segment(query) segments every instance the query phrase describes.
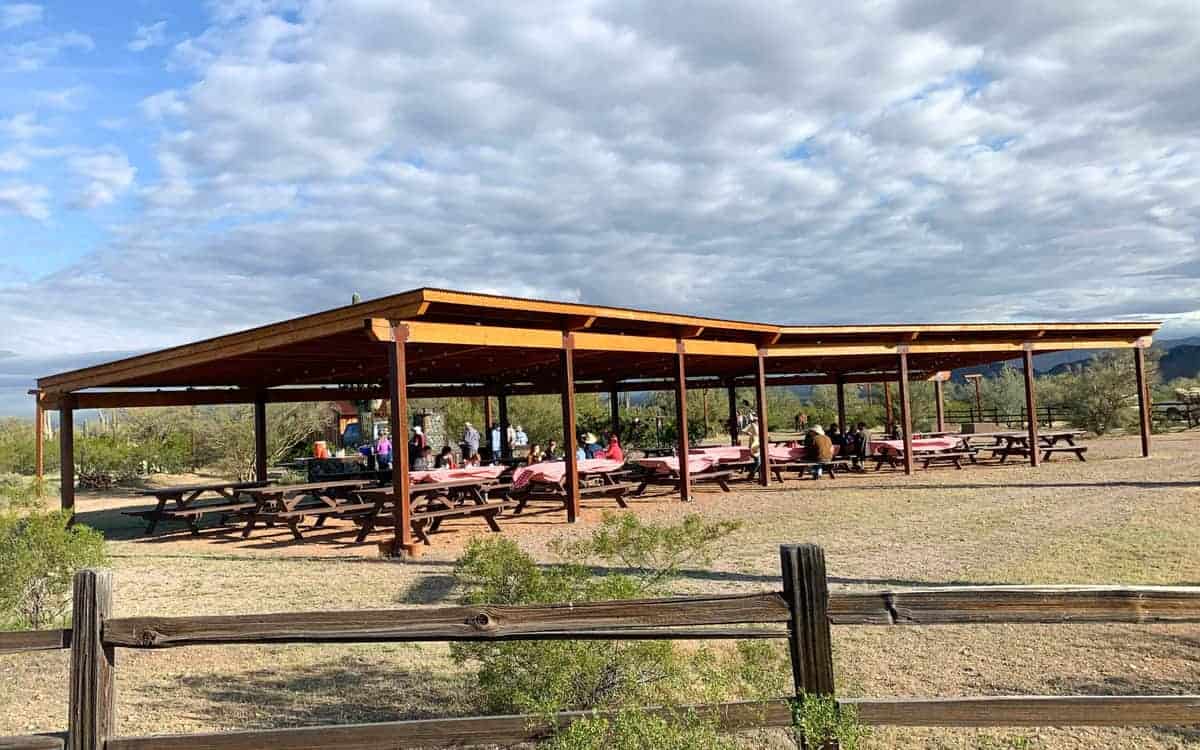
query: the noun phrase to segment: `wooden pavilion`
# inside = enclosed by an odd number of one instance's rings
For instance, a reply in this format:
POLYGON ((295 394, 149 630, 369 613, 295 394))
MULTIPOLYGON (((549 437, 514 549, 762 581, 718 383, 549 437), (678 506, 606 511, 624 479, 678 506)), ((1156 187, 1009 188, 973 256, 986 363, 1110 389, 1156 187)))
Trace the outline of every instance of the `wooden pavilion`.
MULTIPOLYGON (((615 424, 621 391, 675 391, 680 455, 687 455, 686 407, 689 389, 729 388, 731 413, 736 406, 734 387, 754 386, 759 417, 761 463, 769 466, 765 388, 775 385, 834 384, 837 388, 840 422, 845 425, 844 386, 859 383, 897 381, 906 473, 913 472, 908 381, 919 378, 935 381, 938 427, 943 430, 942 388, 946 370, 1020 358, 1024 360, 1027 413, 1036 414, 1032 359, 1035 354, 1074 349, 1132 349, 1136 365, 1143 456, 1150 454, 1149 403, 1143 356, 1159 323, 1135 322, 825 326, 787 326, 424 288, 240 332, 43 378, 34 392, 38 413, 57 409, 61 414, 62 507, 74 508, 73 411, 80 409, 254 403, 258 478, 266 479, 266 403, 369 398, 389 398, 392 435, 408 434, 408 398, 497 396, 501 426, 507 426, 507 395, 561 393, 570 521, 578 514, 578 476, 575 464, 575 392, 611 392, 615 424)), ((396 552, 414 552, 409 521, 407 443, 395 441, 396 552)), ((682 497, 688 499, 687 461, 680 462, 682 497)), ((1037 419, 1028 420, 1031 445, 1037 445, 1037 419)), ((1039 464, 1037 450, 1028 452, 1030 463, 1039 464)), ((770 471, 762 470, 759 481, 768 484, 770 471)))

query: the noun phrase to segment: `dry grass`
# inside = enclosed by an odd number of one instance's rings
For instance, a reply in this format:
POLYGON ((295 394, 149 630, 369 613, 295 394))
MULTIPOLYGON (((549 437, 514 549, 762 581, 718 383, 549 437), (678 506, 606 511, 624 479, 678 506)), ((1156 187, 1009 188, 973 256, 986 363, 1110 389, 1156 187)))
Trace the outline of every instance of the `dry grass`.
MULTIPOLYGON (((680 591, 749 591, 777 587, 778 544, 811 541, 824 545, 834 586, 861 587, 967 583, 1127 583, 1200 585, 1200 528, 1194 521, 1200 493, 1200 435, 1158 437, 1154 459, 1137 459, 1135 438, 1092 440, 1087 464, 1061 457, 1037 470, 1018 465, 920 471, 912 479, 888 472, 762 488, 741 487, 731 494, 706 491, 689 507, 662 496, 635 501, 631 506, 643 519, 665 522, 692 511, 744 521, 743 530, 711 569, 687 572, 680 591)), ((119 731, 126 734, 250 728, 463 714, 471 704, 444 646, 188 648, 119 654, 119 731)), ((178 532, 147 540, 119 508, 145 503, 134 495, 80 498, 83 520, 106 530, 117 573, 116 606, 118 615, 355 608, 439 604, 453 599, 449 568, 467 539, 485 528, 475 521, 452 523, 420 560, 405 563, 379 562, 372 545, 355 546, 345 527, 314 533, 308 543, 294 544, 285 530, 258 532, 249 541, 227 531, 207 532, 196 540, 178 532)), ((1200 628, 1193 626, 922 627, 918 628, 836 628, 834 634, 841 690, 847 694, 877 696, 1040 693, 1200 693, 1200 628)), ((1003 748, 1183 747, 1200 741, 1200 732, 1185 730, 879 730, 870 747, 1003 748)), ((57 654, 0 656, 0 734, 57 729, 64 723, 66 656, 57 654)), ((506 532, 544 560, 552 537, 588 533, 604 507, 594 504, 574 528, 556 513, 505 522, 506 532)))

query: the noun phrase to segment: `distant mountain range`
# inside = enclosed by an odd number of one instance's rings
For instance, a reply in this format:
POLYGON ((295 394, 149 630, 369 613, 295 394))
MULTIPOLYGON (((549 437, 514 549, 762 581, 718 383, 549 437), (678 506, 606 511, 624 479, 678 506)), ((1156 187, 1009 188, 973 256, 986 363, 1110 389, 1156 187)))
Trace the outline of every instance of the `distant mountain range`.
MULTIPOLYGON (((1162 380, 1166 382, 1178 378, 1191 378, 1200 376, 1200 335, 1186 338, 1156 341, 1153 347, 1163 352, 1159 365, 1162 380)), ((1103 350, 1072 350, 1036 356, 1035 371, 1037 375, 1056 375, 1068 372, 1077 372, 1086 367, 1092 358, 1103 350)), ((952 372, 952 380, 962 380, 964 375, 970 373, 981 373, 986 377, 995 377, 1004 366, 1020 366, 1019 359, 980 367, 961 368, 952 372)))

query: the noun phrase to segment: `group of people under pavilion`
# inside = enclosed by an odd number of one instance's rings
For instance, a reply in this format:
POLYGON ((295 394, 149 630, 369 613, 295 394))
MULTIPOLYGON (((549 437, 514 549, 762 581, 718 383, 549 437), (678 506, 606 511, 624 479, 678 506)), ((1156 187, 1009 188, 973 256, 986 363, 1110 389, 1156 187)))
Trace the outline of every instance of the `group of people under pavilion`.
MULTIPOLYGON (((578 514, 576 392, 609 392, 616 411, 621 391, 674 391, 679 455, 688 455, 687 398, 693 389, 753 387, 760 483, 770 483, 767 387, 828 383, 837 386, 840 425, 845 426, 844 388, 848 383, 897 382, 901 432, 907 447, 912 439, 909 381, 932 378, 938 393, 938 422, 943 423, 940 372, 1020 358, 1025 363, 1027 413, 1036 413, 1032 362, 1035 354, 1066 349, 1131 349, 1136 362, 1144 454, 1149 452, 1149 406, 1143 354, 1158 323, 1029 323, 837 326, 788 326, 432 289, 418 289, 246 331, 39 379, 35 395, 38 410, 60 410, 64 508, 74 507, 72 416, 78 409, 250 402, 255 408, 257 475, 266 479, 266 404, 276 402, 388 398, 392 436, 408 434, 408 399, 457 396, 497 398, 500 425, 506 429, 508 396, 557 392, 561 401, 566 486, 576 500, 568 504, 568 518, 578 514), (349 388, 331 383, 367 383, 349 388)), ((408 519, 410 457, 407 440, 394 440, 395 552, 416 552, 408 519)), ((686 501, 690 491, 686 463, 681 461, 680 495, 686 501)), ((905 450, 904 470, 912 472, 912 450, 905 450)), ((1036 445, 1036 419, 1028 427, 1036 445)))

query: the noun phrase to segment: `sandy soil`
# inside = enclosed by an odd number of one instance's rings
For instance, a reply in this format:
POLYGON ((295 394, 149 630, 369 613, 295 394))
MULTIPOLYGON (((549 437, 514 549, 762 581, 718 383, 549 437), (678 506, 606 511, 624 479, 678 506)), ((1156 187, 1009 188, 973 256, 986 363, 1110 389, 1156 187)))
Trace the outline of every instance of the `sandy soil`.
MULTIPOLYGON (((632 501, 631 510, 647 521, 667 522, 691 512, 743 521, 742 529, 711 569, 688 571, 679 592, 745 592, 778 587, 778 545, 812 541, 824 545, 833 586, 872 588, 963 583, 1124 583, 1200 585, 1200 527, 1194 521, 1200 493, 1200 434, 1158 436, 1153 459, 1138 459, 1136 438, 1091 440, 1087 464, 1060 456, 1037 470, 1019 465, 922 470, 910 478, 889 471, 762 487, 742 485, 729 494, 705 490, 688 506, 662 495, 632 501)), ((451 565, 468 539, 487 530, 479 521, 453 521, 419 560, 381 561, 374 544, 354 545, 352 526, 334 526, 295 543, 286 530, 261 530, 246 541, 229 529, 209 530, 197 538, 176 530, 145 539, 140 524, 119 511, 146 504, 144 498, 127 492, 81 495, 80 519, 106 532, 116 572, 115 606, 118 615, 246 612, 432 605, 454 600, 451 565)), ((118 704, 122 735, 429 717, 464 713, 470 706, 444 646, 384 646, 199 648, 119 653, 118 704)), ((1200 693, 1200 626, 957 626, 916 628, 834 628, 839 690, 847 695, 880 697, 989 694, 1200 693)), ((1200 730, 995 729, 991 730, 880 730, 869 747, 1006 748, 1180 747, 1200 745, 1200 730)), ((66 655, 51 654, 0 656, 0 734, 60 729, 66 720, 66 655)), ((572 527, 556 512, 505 520, 504 530, 540 559, 549 560, 550 539, 589 533, 609 505, 596 501, 572 527)))

